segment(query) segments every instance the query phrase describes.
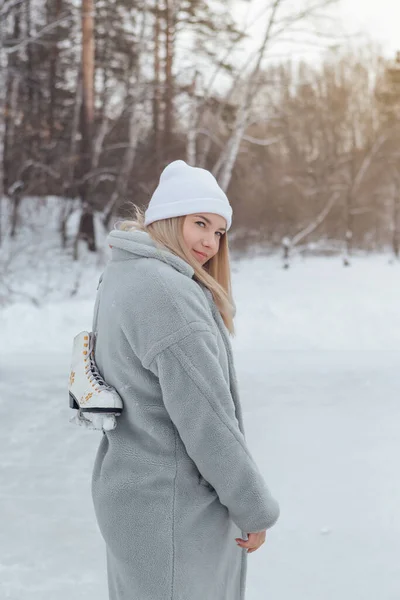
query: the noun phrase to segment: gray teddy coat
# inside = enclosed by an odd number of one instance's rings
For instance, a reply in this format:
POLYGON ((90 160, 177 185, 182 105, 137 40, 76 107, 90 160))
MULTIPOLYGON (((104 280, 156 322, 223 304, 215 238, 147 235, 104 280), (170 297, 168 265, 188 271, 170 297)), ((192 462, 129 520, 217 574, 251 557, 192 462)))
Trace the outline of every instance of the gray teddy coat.
POLYGON ((92 495, 99 528, 105 541, 110 600, 245 600, 247 552, 237 546, 234 538, 270 528, 279 516, 279 505, 271 495, 246 444, 229 334, 209 290, 192 278, 194 271, 188 263, 166 250, 160 250, 148 234, 137 231, 112 231, 107 240, 112 247, 112 256, 101 278, 96 299, 94 329, 97 333, 95 360, 104 379, 117 389, 124 402, 124 409, 114 430, 104 433, 97 452, 92 479, 92 495))

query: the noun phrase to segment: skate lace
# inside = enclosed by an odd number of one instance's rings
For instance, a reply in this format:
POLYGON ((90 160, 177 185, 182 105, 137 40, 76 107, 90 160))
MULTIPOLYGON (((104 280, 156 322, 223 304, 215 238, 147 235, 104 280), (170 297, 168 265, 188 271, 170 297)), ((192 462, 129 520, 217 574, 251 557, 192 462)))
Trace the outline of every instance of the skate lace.
POLYGON ((93 334, 90 336, 88 352, 89 364, 88 368, 86 372, 89 382, 94 384, 102 388, 111 390, 113 388, 108 384, 107 384, 100 374, 94 359, 94 347, 95 339, 93 334))

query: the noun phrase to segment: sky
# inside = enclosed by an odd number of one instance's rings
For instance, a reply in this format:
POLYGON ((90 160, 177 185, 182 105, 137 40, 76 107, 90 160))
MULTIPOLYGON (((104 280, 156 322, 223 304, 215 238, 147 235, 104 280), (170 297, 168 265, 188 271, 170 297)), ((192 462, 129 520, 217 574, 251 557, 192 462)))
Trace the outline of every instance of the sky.
MULTIPOLYGON (((399 29, 400 15, 400 2, 393 0, 339 0, 336 6, 328 10, 335 21, 329 21, 326 25, 328 34, 340 34, 352 37, 347 39, 350 44, 357 44, 363 41, 371 40, 381 45, 383 53, 388 57, 394 56, 397 49, 400 49, 400 33, 399 29)), ((249 48, 254 47, 257 40, 261 41, 265 31, 265 16, 261 15, 263 7, 270 5, 270 0, 253 0, 249 2, 242 0, 235 0, 234 13, 240 22, 253 21, 256 17, 256 22, 249 31, 251 38, 247 43, 249 48)), ((320 57, 323 52, 323 42, 320 46, 310 45, 305 43, 307 36, 299 33, 297 42, 294 46, 292 41, 286 41, 273 48, 276 55, 294 53, 310 60, 320 57)), ((285 0, 282 5, 297 9, 304 5, 305 0, 285 0)))
POLYGON ((389 56, 393 56, 400 47, 400 33, 399 29, 400 15, 400 3, 395 0, 341 0, 339 12, 344 25, 348 28, 349 32, 359 30, 382 44, 384 52, 389 56))

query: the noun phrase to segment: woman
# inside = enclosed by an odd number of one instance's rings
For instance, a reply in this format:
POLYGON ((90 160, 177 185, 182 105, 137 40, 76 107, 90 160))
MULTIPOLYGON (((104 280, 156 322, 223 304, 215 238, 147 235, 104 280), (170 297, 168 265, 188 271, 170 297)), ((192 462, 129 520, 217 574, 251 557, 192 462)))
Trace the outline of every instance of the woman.
POLYGON ((96 301, 97 318, 93 330, 97 331, 95 359, 103 378, 119 392, 125 406, 115 430, 104 432, 95 462, 92 485, 93 500, 99 527, 106 544, 110 600, 245 600, 247 552, 252 552, 264 543, 266 530, 275 523, 279 515, 279 506, 271 495, 246 445, 232 354, 228 332, 234 334, 227 232, 231 225, 232 210, 227 198, 210 172, 189 166, 179 159, 165 168, 145 214, 136 208, 136 221, 126 223, 107 237, 113 255, 103 274, 96 301))

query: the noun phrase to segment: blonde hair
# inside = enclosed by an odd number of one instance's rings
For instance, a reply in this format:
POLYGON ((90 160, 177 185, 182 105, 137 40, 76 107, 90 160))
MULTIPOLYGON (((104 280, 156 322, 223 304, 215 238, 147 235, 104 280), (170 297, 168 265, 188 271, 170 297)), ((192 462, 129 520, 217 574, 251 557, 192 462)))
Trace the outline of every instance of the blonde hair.
POLYGON ((145 216, 144 211, 137 206, 133 205, 135 213, 134 220, 126 220, 117 222, 115 227, 124 231, 137 230, 147 232, 158 245, 162 246, 187 262, 194 270, 194 278, 209 289, 220 312, 222 318, 231 336, 235 336, 235 330, 233 320, 236 310, 232 295, 229 251, 227 233, 222 234, 218 252, 203 266, 190 254, 183 237, 183 225, 185 216, 162 219, 148 225, 144 224, 145 216))

